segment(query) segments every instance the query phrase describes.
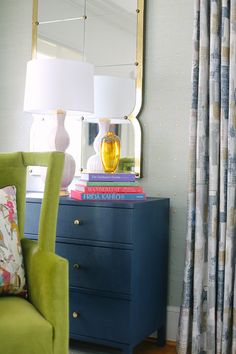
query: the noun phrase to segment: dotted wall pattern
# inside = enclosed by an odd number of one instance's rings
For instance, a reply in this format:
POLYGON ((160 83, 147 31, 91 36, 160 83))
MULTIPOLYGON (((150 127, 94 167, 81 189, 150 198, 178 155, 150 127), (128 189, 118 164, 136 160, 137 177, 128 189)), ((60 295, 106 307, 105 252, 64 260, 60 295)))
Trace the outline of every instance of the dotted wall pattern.
POLYGON ((151 0, 147 1, 145 73, 144 105, 140 117, 143 129, 143 174, 142 185, 149 196, 162 196, 169 197, 171 202, 170 227, 169 274, 169 285, 168 306, 179 306, 181 302, 187 221, 186 213, 187 209, 188 151, 188 140, 189 118, 191 99, 191 75, 192 51, 193 4, 190 0, 151 0))

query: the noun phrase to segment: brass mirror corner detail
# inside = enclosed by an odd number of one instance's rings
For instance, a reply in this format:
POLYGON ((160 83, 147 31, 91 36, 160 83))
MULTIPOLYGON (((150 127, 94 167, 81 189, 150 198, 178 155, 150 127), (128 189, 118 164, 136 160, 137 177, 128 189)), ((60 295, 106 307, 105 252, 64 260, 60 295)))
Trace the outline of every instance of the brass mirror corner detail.
MULTIPOLYGON (((128 146, 126 151, 121 156, 120 167, 122 172, 122 164, 126 164, 132 163, 131 167, 137 178, 141 178, 141 159, 142 137, 141 127, 138 117, 142 106, 144 31, 144 16, 145 0, 132 0, 128 1, 108 0, 106 2, 98 0, 33 0, 32 33, 32 59, 37 58, 40 52, 40 45, 48 47, 50 52, 53 47, 61 46, 60 50, 62 51, 65 59, 68 54, 76 58, 80 56, 79 60, 87 60, 95 65, 98 74, 105 72, 111 75, 117 69, 120 76, 122 68, 125 70, 130 67, 129 75, 133 75, 136 81, 136 99, 135 106, 132 112, 127 112, 125 119, 130 124, 120 125, 115 128, 121 132, 123 141, 128 146), (104 27, 109 24, 110 28, 114 27, 114 32, 111 31, 110 37, 114 36, 106 48, 103 46, 107 39, 108 43, 111 38, 106 37, 103 44, 103 36, 100 43, 101 48, 97 49, 96 45, 99 40, 96 36, 98 31, 94 30, 93 26, 98 19, 104 27), (126 37, 126 30, 132 33, 135 43, 130 43, 134 53, 130 60, 127 59, 127 47, 122 48, 123 42, 122 38, 117 44, 117 27, 124 37, 126 37), (104 51, 104 47, 108 58, 106 62, 102 62, 101 58, 97 59, 100 52, 104 51), (68 41, 64 38, 66 33, 68 33, 68 41), (122 54, 124 58, 117 56, 117 53, 122 54), (110 56, 114 50, 114 59, 110 56), (78 10, 75 18, 75 8, 78 10), (59 25, 68 27, 63 27, 63 32, 59 25), (63 38, 59 39, 59 33, 63 38), (92 53, 93 46, 95 49, 92 53)), ((76 159, 76 175, 79 175, 85 168, 85 160, 91 153, 91 149, 89 140, 91 133, 93 124, 87 124, 82 120, 73 123, 71 127, 68 125, 67 129, 70 135, 78 128, 79 132, 75 138, 72 137, 72 146, 70 153, 76 159)), ((55 53, 51 53, 47 56, 55 56, 55 53)))

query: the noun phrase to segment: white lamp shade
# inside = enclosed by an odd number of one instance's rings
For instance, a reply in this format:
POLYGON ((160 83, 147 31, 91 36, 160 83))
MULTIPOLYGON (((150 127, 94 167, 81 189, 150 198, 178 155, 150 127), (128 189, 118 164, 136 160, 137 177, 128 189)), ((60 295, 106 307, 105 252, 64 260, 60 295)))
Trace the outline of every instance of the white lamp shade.
POLYGON ((73 114, 79 112, 82 114, 94 112, 94 68, 92 64, 78 61, 57 59, 35 59, 27 62, 27 67, 25 91, 24 111, 34 113, 43 113, 48 114, 53 113, 57 110, 62 110, 73 114))
POLYGON ((98 75, 94 75, 94 114, 90 115, 88 114, 89 118, 101 118, 105 117, 110 119, 117 118, 122 118, 131 114, 135 106, 136 90, 136 83, 134 79, 121 77, 98 75))

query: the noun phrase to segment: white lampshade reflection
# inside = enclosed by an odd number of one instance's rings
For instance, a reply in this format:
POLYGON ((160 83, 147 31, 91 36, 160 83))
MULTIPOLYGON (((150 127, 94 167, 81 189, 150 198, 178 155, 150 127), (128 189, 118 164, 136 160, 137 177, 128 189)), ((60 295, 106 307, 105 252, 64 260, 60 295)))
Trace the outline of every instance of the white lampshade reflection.
POLYGON ((90 115, 86 115, 90 118, 103 118, 105 117, 110 119, 117 118, 122 118, 131 114, 135 106, 136 90, 136 81, 133 79, 122 77, 109 76, 101 75, 94 75, 94 114, 90 115))

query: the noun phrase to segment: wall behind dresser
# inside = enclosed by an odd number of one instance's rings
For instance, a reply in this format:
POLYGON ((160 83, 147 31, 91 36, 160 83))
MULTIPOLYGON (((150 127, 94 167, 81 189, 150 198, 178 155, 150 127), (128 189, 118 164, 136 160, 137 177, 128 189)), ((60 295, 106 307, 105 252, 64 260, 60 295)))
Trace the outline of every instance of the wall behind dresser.
MULTIPOLYGON (((191 66, 193 10, 193 1, 185 0, 147 0, 146 34, 145 80, 144 106, 140 117, 143 127, 143 172, 144 178, 140 181, 149 196, 169 196, 171 200, 171 215, 169 283, 169 294, 168 303, 171 307, 180 305, 183 274, 184 252, 184 247, 186 231, 186 206, 187 170, 188 125, 191 90, 191 66)), ((27 150, 29 145, 29 131, 31 123, 30 115, 23 113, 23 104, 26 62, 31 58, 31 19, 32 7, 31 0, 0 0, 0 130, 1 134, 0 145, 0 151, 27 150)))
POLYGON ((169 196, 171 200, 170 237, 171 244, 169 260, 169 289, 168 304, 174 306, 179 306, 181 300, 184 260, 186 231, 187 183, 188 141, 188 130, 191 99, 191 72, 192 50, 193 6, 194 1, 184 0, 152 0, 147 2, 147 32, 145 66, 145 88, 144 105, 141 117, 143 124, 143 175, 142 183, 148 195, 159 196, 169 196))
POLYGON ((31 55, 31 39, 32 7, 31 0, 0 0, 0 90, 0 130, 1 134, 0 143, 0 151, 4 151, 27 150, 29 145, 29 131, 31 123, 31 116, 23 113, 24 86, 25 80, 26 64, 31 55))

